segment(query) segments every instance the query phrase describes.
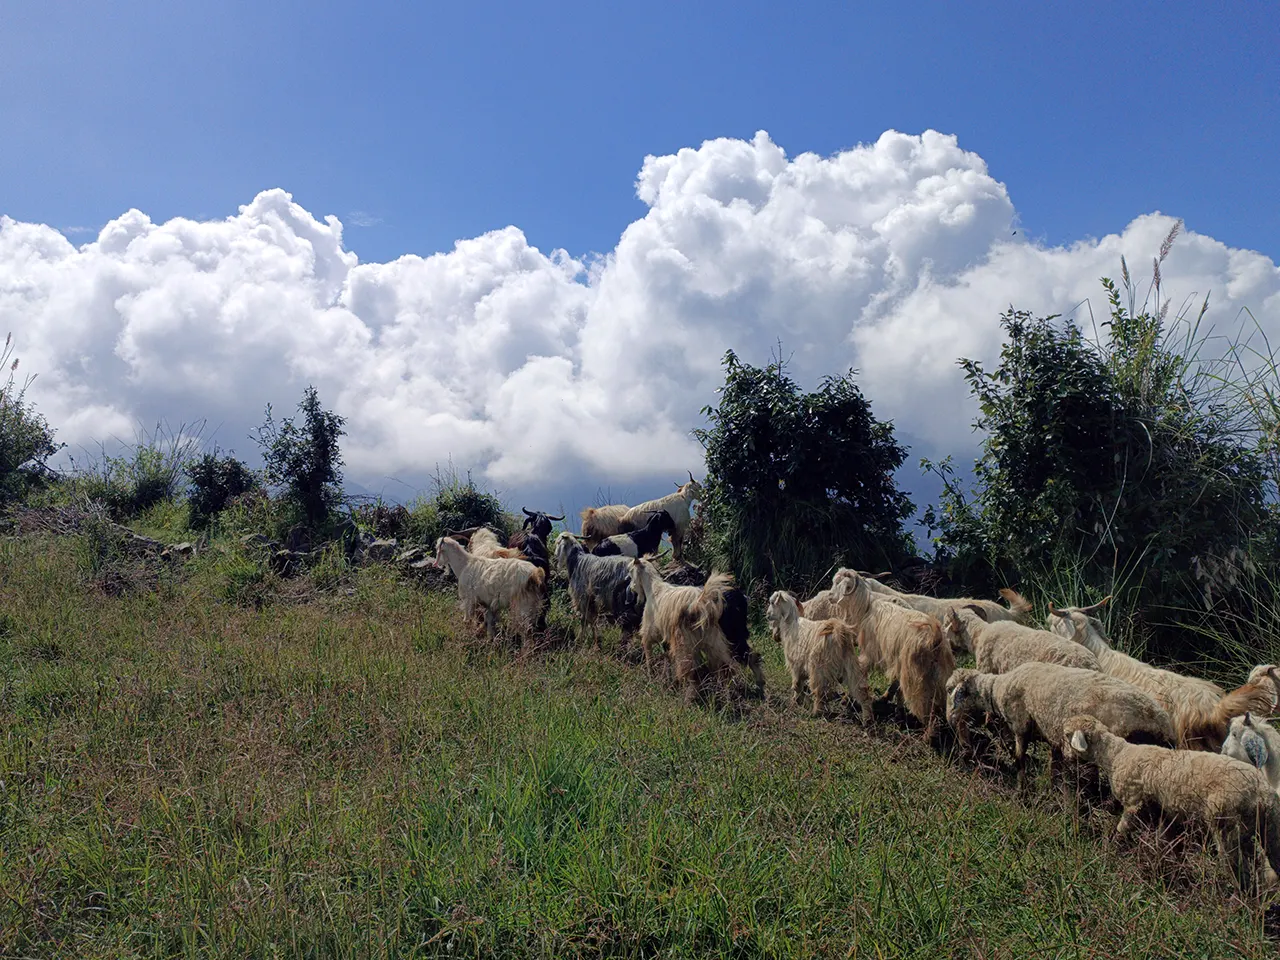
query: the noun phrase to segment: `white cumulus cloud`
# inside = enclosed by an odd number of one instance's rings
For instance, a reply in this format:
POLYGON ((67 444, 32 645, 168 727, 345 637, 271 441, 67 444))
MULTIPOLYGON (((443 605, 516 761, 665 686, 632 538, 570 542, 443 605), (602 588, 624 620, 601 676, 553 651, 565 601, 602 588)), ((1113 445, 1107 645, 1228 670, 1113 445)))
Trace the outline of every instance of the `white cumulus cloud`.
MULTIPOLYGON (((71 445, 131 434, 136 423, 210 421, 223 445, 242 449, 268 401, 287 412, 309 381, 349 423, 344 449, 350 476, 372 485, 387 475, 418 482, 446 458, 507 489, 567 489, 587 477, 618 484, 667 482, 700 464, 700 449, 689 433, 721 381, 721 356, 730 347, 749 362, 765 362, 780 339, 796 375, 806 383, 853 366, 880 416, 893 417, 917 455, 972 454, 972 409, 955 360, 959 355, 990 360, 999 352, 998 313, 1009 305, 1065 314, 1087 299, 1100 306, 1099 276, 1116 274, 1122 253, 1139 273, 1174 221, 1161 213, 1143 216, 1108 236, 1050 249, 1012 234, 1017 212, 1004 186, 953 137, 931 131, 915 136, 894 132, 829 157, 787 154, 762 131, 749 141, 719 138, 669 156, 645 158, 634 188, 649 211, 622 231, 616 247, 595 261, 530 246, 517 226, 458 241, 450 252, 363 265, 343 245, 343 226, 336 217, 317 218, 279 189, 265 191, 224 221, 152 220, 130 209, 79 247, 52 227, 0 218, 0 330, 13 330, 25 368, 40 373, 31 395, 71 445)), ((1230 327, 1246 305, 1271 334, 1280 336, 1280 270, 1269 258, 1196 234, 1191 223, 1164 265, 1166 292, 1212 294, 1209 321, 1230 327)))

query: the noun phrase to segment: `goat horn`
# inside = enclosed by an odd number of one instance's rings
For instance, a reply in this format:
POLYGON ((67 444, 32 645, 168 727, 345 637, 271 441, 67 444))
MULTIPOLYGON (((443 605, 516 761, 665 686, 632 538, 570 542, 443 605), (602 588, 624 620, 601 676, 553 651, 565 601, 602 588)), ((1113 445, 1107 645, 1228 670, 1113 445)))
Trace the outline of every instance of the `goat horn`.
POLYGON ((535 514, 524 507, 521 507, 522 511, 528 516, 533 517, 537 515, 535 514))
POLYGON ((460 530, 446 530, 446 536, 470 536, 482 528, 483 525, 479 525, 473 527, 460 530))
POLYGON ((692 471, 687 471, 688 473, 690 483, 691 482, 696 482, 691 472, 692 471))
POLYGON ((1090 606, 1079 608, 1079 612, 1088 613, 1104 606, 1112 600, 1112 595, 1108 595, 1100 601, 1090 606))
POLYGON ((559 516, 549 515, 545 515, 549 520, 556 521, 563 521, 566 517, 563 515, 559 516))

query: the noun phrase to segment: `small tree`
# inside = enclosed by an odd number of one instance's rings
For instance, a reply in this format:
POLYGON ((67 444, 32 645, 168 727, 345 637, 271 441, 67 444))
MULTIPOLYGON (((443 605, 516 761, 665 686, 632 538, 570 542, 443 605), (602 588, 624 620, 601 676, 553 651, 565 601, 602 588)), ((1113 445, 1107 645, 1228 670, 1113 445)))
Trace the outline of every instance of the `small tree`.
POLYGON ((216 449, 203 455, 187 465, 185 471, 190 484, 188 503, 189 513, 189 524, 192 529, 202 529, 235 498, 251 491, 258 485, 258 479, 248 466, 231 455, 220 457, 216 449))
POLYGON ((905 450, 895 442, 891 423, 877 421, 850 374, 825 378, 815 392, 805 394, 787 374, 781 358, 763 369, 742 363, 731 350, 724 357, 726 376, 719 407, 703 409, 712 426, 694 433, 706 449, 707 475, 703 500, 710 551, 744 582, 763 581, 795 588, 812 586, 838 564, 881 565, 897 563, 911 550, 902 522, 914 511, 910 500, 896 486, 892 475, 905 459, 905 450))
POLYGON ((46 461, 60 449, 62 445, 54 443, 54 432, 44 417, 36 412, 24 395, 33 378, 29 377, 20 383, 15 376, 19 361, 13 356, 12 334, 8 334, 0 352, 0 371, 8 375, 0 384, 0 504, 19 497, 44 470, 46 461))
POLYGON ((298 406, 303 418, 302 425, 297 425, 291 417, 278 424, 273 419, 271 405, 267 406, 264 424, 257 430, 255 439, 262 450, 265 463, 265 476, 268 483, 283 487, 285 496, 299 508, 307 525, 314 529, 324 524, 341 501, 342 461, 338 440, 344 433, 345 418, 322 408, 316 388, 308 385, 298 406))

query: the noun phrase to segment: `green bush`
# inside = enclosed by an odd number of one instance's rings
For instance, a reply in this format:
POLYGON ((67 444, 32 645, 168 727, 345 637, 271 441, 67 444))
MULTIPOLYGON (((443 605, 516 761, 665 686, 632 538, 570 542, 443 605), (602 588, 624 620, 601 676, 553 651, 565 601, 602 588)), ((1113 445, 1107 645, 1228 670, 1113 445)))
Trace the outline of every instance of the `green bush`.
POLYGON ((902 523, 914 508, 892 476, 905 458, 905 450, 895 442, 892 424, 876 420, 850 374, 825 378, 815 392, 805 393, 786 373, 781 359, 762 369, 741 363, 731 350, 725 357, 726 378, 718 407, 703 409, 712 426, 694 432, 706 450, 707 476, 702 500, 707 526, 702 549, 732 570, 742 583, 782 584, 793 590, 814 585, 839 564, 883 566, 898 563, 912 547, 902 523))
POLYGON ((54 432, 44 417, 35 411, 25 395, 33 377, 19 383, 16 378, 18 360, 13 357, 12 334, 8 334, 0 352, 0 370, 8 375, 0 384, 0 505, 22 497, 46 473, 46 461, 60 449, 61 445, 54 443, 54 432))
POLYGON ((100 445, 98 458, 85 466, 78 466, 73 459, 75 492, 91 500, 102 503, 116 521, 132 519, 157 504, 179 498, 185 483, 185 467, 191 460, 199 443, 199 430, 189 435, 184 424, 175 431, 159 423, 153 432, 140 431, 132 447, 119 455, 110 455, 100 445))
POLYGON ((258 478, 248 466, 231 455, 219 457, 218 450, 203 455, 186 466, 186 474, 190 484, 188 495, 189 523, 192 529, 206 529, 212 518, 224 510, 230 501, 249 492, 258 486, 258 478))
POLYGON ((324 527, 341 501, 342 459, 338 440, 344 433, 345 418, 322 408, 316 388, 309 385, 297 407, 303 420, 299 425, 290 417, 277 425, 268 404, 264 423, 257 431, 256 439, 263 452, 266 482, 282 489, 283 496, 297 505, 307 526, 314 530, 324 527))

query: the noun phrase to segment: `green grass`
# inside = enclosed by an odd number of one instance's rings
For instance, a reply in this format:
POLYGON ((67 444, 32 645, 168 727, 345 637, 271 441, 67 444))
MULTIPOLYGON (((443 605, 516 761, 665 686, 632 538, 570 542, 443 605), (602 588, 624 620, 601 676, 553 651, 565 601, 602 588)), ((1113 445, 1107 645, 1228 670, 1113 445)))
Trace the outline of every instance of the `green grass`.
POLYGON ((691 705, 623 659, 570 647, 515 655, 460 637, 452 597, 422 593, 383 567, 335 574, 336 591, 289 590, 239 555, 213 550, 152 590, 108 595, 77 565, 74 540, 0 540, 0 956, 237 957, 617 956, 622 957, 1271 956, 1261 931, 1263 900, 1240 900, 1213 860, 1186 843, 1116 844, 1106 814, 1082 819, 1056 795, 1025 796, 933 753, 915 735, 811 719, 784 702, 787 685, 778 649, 764 640, 771 698, 722 712, 691 705))

